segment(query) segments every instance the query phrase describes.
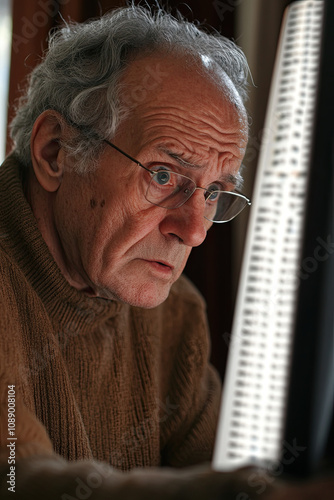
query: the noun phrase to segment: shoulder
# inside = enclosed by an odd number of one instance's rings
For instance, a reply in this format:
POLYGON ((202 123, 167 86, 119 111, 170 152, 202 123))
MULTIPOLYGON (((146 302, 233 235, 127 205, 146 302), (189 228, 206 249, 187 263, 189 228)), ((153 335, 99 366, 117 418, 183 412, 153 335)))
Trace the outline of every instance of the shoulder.
POLYGON ((5 301, 7 297, 11 294, 13 287, 13 282, 12 284, 13 278, 15 281, 15 276, 17 272, 10 257, 4 249, 0 246, 0 304, 5 301))
POLYGON ((24 286, 23 283, 23 278, 19 270, 14 264, 6 252, 0 247, 0 344, 3 349, 6 344, 5 351, 9 350, 9 346, 14 346, 16 337, 20 336, 22 320, 21 321, 20 306, 24 286))
POLYGON ((0 344, 4 343, 14 346, 16 342, 21 342, 21 338, 23 331, 27 328, 28 322, 27 318, 31 318, 31 312, 29 309, 30 302, 37 302, 25 275, 22 271, 18 263, 13 259, 8 251, 0 247, 0 344))
POLYGON ((24 282, 24 276, 20 268, 15 261, 11 256, 7 249, 4 249, 0 244, 0 303, 10 299, 14 294, 14 296, 22 290, 23 280, 24 282))

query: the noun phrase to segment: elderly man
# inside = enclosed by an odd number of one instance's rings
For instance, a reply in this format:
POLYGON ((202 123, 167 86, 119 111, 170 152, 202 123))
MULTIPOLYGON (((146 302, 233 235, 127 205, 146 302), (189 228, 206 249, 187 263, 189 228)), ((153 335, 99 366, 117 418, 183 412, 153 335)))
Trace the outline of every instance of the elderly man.
POLYGON ((15 147, 0 170, 0 269, 1 497, 57 499, 148 498, 248 498, 246 491, 255 492, 247 473, 215 474, 197 467, 178 472, 157 466, 182 467, 210 461, 214 441, 221 386, 214 370, 208 363, 208 339, 204 304, 196 289, 181 275, 192 247, 202 244, 211 225, 233 219, 250 201, 236 191, 240 183, 239 171, 247 140, 247 118, 244 103, 248 65, 239 49, 220 35, 209 36, 188 22, 178 21, 161 11, 154 15, 141 8, 131 6, 84 25, 67 26, 53 35, 45 58, 33 72, 11 128, 15 147))

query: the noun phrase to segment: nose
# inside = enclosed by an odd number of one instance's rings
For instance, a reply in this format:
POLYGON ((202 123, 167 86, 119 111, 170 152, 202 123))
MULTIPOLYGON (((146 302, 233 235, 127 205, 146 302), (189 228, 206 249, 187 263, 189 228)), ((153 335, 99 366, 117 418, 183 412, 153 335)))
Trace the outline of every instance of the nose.
POLYGON ((204 217, 205 201, 202 190, 200 190, 195 192, 189 200, 182 206, 176 209, 171 209, 167 210, 165 218, 160 222, 160 231, 165 235, 176 236, 186 245, 192 247, 199 246, 205 240, 210 224, 204 217))

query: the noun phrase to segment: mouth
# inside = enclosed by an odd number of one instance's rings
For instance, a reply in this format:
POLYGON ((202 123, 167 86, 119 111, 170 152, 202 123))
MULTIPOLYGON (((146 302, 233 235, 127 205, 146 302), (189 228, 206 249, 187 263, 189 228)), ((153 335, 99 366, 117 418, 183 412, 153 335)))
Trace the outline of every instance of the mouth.
POLYGON ((144 258, 144 262, 147 262, 151 267, 151 268, 156 270, 165 274, 170 274, 173 272, 174 268, 174 266, 169 263, 165 261, 159 260, 145 260, 144 258))
POLYGON ((158 260, 149 260, 148 262, 154 263, 166 268, 168 268, 172 270, 174 269, 174 266, 173 266, 167 262, 166 261, 158 260))
POLYGON ((166 262, 162 261, 152 261, 155 262, 160 265, 171 269, 171 270, 175 269, 173 268, 175 267, 170 264, 166 262))

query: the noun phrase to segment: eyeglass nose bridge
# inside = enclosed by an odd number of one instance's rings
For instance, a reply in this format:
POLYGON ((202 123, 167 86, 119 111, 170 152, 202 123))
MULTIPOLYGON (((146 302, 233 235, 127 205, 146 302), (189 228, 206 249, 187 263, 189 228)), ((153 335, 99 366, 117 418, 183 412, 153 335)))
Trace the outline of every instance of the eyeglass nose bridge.
POLYGON ((210 195, 215 191, 210 191, 206 188, 199 186, 196 185, 194 181, 192 181, 194 187, 191 191, 187 188, 182 191, 186 194, 186 195, 185 199, 182 204, 181 206, 187 202, 194 194, 197 190, 205 191, 204 192, 204 196, 205 202, 209 199, 210 195), (188 189, 189 193, 185 193, 188 189))
MULTIPOLYGON (((182 193, 184 197, 180 197, 180 201, 175 204, 172 204, 174 209, 175 208, 179 208, 186 204, 192 197, 197 190, 201 190, 204 191, 204 198, 206 203, 206 199, 207 201, 206 193, 209 193, 207 189, 199 186, 196 186, 195 182, 191 179, 189 177, 189 184, 185 187, 181 189, 180 190, 178 194, 182 193)), ((171 200, 175 197, 175 194, 171 196, 171 200)))

